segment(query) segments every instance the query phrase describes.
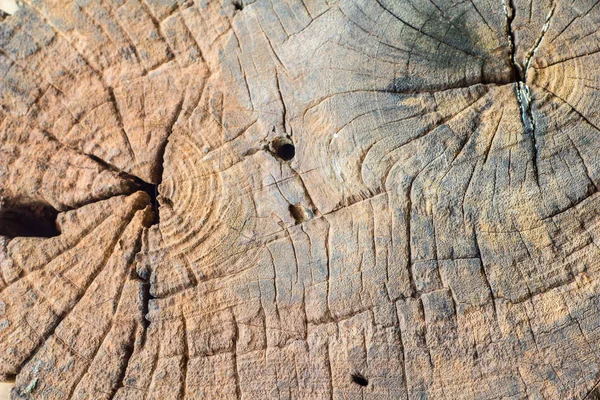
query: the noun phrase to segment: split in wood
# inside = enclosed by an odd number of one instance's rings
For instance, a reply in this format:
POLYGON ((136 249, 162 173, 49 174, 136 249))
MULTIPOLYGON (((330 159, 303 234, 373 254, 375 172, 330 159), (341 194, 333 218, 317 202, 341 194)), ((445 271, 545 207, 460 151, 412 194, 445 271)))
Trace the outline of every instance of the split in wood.
POLYGON ((153 184, 143 181, 136 177, 136 180, 141 189, 149 195, 151 201, 151 205, 155 215, 154 218, 154 224, 156 224, 160 221, 159 208, 160 205, 158 199, 159 193, 158 188, 158 184, 153 184))
POLYGON ((54 237, 60 234, 57 224, 58 211, 49 205, 43 204, 29 204, 27 205, 3 205, 0 209, 0 235, 12 237, 22 236, 25 237, 54 237))

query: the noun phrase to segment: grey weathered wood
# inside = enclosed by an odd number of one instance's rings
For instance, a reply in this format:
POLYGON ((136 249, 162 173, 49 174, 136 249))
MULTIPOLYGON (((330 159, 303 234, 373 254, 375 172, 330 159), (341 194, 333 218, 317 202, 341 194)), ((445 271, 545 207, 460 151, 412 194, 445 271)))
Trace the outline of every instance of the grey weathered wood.
POLYGON ((27 0, 16 14, 0 21, 0 217, 20 209, 41 220, 40 206, 57 210, 60 235, 46 238, 5 236, 0 242, 0 377, 17 376, 12 398, 74 398, 165 399, 187 398, 582 399, 600 397, 599 328, 600 116, 597 110, 600 76, 599 5, 589 0, 473 0, 457 3, 439 0, 76 0, 27 0), (151 203, 157 189, 159 208, 151 203))

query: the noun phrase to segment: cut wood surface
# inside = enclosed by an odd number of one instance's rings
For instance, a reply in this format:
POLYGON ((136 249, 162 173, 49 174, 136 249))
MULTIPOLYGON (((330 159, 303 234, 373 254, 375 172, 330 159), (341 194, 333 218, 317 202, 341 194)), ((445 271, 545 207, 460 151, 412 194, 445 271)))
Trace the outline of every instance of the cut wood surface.
POLYGON ((600 132, 600 2, 589 0, 150 0, 23 0, 15 14, 0 16, 0 336, 0 379, 16 379, 11 398, 43 399, 593 399, 600 398, 600 132))
POLYGON ((10 391, 14 385, 10 382, 0 382, 0 400, 9 400, 10 398, 10 391))

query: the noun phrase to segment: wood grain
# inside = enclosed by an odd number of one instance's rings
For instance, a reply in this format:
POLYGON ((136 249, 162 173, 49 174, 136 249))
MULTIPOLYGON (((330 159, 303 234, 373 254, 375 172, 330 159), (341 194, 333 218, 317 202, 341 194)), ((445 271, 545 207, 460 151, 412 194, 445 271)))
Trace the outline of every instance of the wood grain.
POLYGON ((26 0, 15 14, 0 17, 0 331, 0 378, 17 377, 11 398, 70 399, 329 399, 592 399, 600 396, 600 313, 600 185, 599 41, 600 5, 589 0, 473 0, 461 2, 421 0, 26 0))

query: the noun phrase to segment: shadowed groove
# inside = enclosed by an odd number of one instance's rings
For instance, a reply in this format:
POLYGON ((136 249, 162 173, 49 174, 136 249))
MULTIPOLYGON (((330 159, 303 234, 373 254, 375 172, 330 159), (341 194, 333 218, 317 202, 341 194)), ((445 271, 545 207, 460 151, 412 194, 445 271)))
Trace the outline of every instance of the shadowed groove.
POLYGON ((0 208, 0 236, 17 237, 46 237, 46 238, 58 236, 60 233, 57 226, 57 221, 58 211, 52 207, 46 204, 29 204, 25 205, 3 205, 0 208))

